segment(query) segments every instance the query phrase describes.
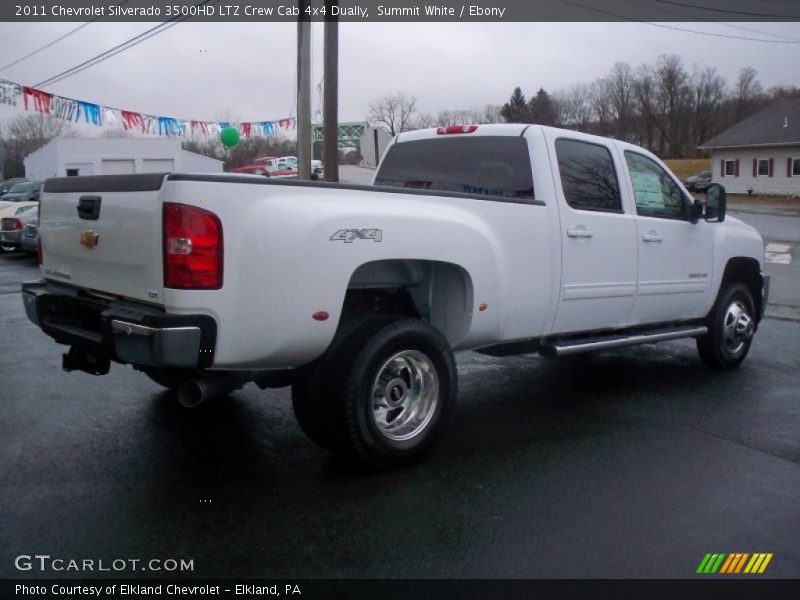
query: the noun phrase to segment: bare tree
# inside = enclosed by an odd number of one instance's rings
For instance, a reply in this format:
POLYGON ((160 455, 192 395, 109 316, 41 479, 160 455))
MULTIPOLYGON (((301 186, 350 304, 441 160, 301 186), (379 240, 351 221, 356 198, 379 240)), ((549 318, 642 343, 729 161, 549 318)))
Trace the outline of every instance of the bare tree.
POLYGON ((633 108, 633 76, 631 68, 628 63, 616 62, 610 73, 604 81, 606 96, 610 104, 611 112, 611 118, 614 123, 614 133, 617 139, 628 140, 630 136, 630 131, 633 108))
POLYGON ((738 121, 748 116, 750 112, 762 95, 762 88, 760 83, 757 79, 757 70, 749 66, 740 70, 734 93, 736 97, 736 106, 735 119, 738 121))
POLYGON ((638 143, 651 150, 655 150, 658 125, 656 99, 656 88, 655 77, 652 67, 648 65, 641 65, 637 71, 634 83, 634 91, 635 109, 637 113, 638 131, 638 143))
POLYGON ((596 125, 598 134, 603 135, 610 135, 612 116, 611 111, 611 103, 609 98, 608 87, 605 80, 600 79, 592 83, 589 88, 589 103, 591 107, 596 125))
POLYGON ((416 112, 417 96, 409 95, 402 92, 380 97, 369 105, 368 120, 369 122, 381 125, 393 136, 412 128, 413 118, 416 112))
POLYGON ((501 107, 497 105, 487 104, 483 108, 478 122, 487 124, 492 123, 499 123, 503 122, 501 114, 501 107))
POLYGON ((719 122, 719 114, 721 106, 725 98, 725 81, 717 72, 716 68, 709 67, 695 72, 693 77, 694 83, 694 121, 693 126, 695 154, 699 151, 695 148, 711 137, 719 122))
POLYGON ((2 133, 6 150, 5 167, 4 171, 7 177, 21 176, 24 172, 24 158, 40 148, 53 139, 59 137, 69 137, 74 135, 74 129, 70 122, 39 113, 18 116, 7 124, 2 133))
POLYGON ((553 94, 553 100, 558 117, 558 121, 563 127, 580 131, 589 132, 592 121, 592 109, 590 103, 590 90, 588 84, 577 84, 565 89, 559 90, 553 94))
POLYGON ((428 112, 420 113, 414 118, 411 129, 424 129, 433 127, 437 125, 437 119, 432 114, 428 112))

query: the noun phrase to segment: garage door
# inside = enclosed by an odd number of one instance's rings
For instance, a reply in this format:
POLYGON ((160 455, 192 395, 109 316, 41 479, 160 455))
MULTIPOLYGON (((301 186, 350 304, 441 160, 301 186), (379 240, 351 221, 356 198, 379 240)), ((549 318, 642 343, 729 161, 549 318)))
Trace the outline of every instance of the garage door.
POLYGON ((157 173, 160 172, 171 172, 175 170, 174 163, 174 159, 143 159, 142 164, 142 168, 143 172, 157 173))
POLYGON ((102 174, 110 175, 125 174, 133 174, 135 171, 135 161, 132 159, 104 159, 102 162, 102 174))

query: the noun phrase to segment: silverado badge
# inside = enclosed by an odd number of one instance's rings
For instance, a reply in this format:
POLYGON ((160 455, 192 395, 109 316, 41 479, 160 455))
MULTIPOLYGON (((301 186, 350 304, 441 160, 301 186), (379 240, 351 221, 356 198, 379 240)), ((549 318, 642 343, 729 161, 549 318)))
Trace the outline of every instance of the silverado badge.
POLYGON ((80 243, 86 247, 90 249, 96 247, 98 243, 99 235, 90 229, 88 229, 83 231, 80 237, 80 243))

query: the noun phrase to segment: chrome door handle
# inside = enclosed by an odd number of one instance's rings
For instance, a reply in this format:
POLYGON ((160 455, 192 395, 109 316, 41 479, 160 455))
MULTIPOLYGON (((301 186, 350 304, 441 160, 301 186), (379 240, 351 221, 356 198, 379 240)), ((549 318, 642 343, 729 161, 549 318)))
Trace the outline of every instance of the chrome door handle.
POLYGON ((646 233, 642 235, 643 241, 652 243, 655 242, 663 242, 663 236, 658 234, 654 232, 649 232, 651 233, 646 233))
POLYGON ((575 229, 567 229, 567 236, 574 238, 590 238, 594 235, 592 232, 584 228, 579 228, 575 229))

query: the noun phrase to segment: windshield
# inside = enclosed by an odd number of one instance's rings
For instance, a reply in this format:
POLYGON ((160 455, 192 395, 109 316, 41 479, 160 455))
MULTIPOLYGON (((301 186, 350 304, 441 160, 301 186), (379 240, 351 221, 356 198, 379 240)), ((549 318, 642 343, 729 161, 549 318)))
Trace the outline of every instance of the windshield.
POLYGON ((10 189, 8 193, 22 193, 32 191, 36 188, 36 184, 29 182, 25 182, 19 183, 13 185, 10 189))

